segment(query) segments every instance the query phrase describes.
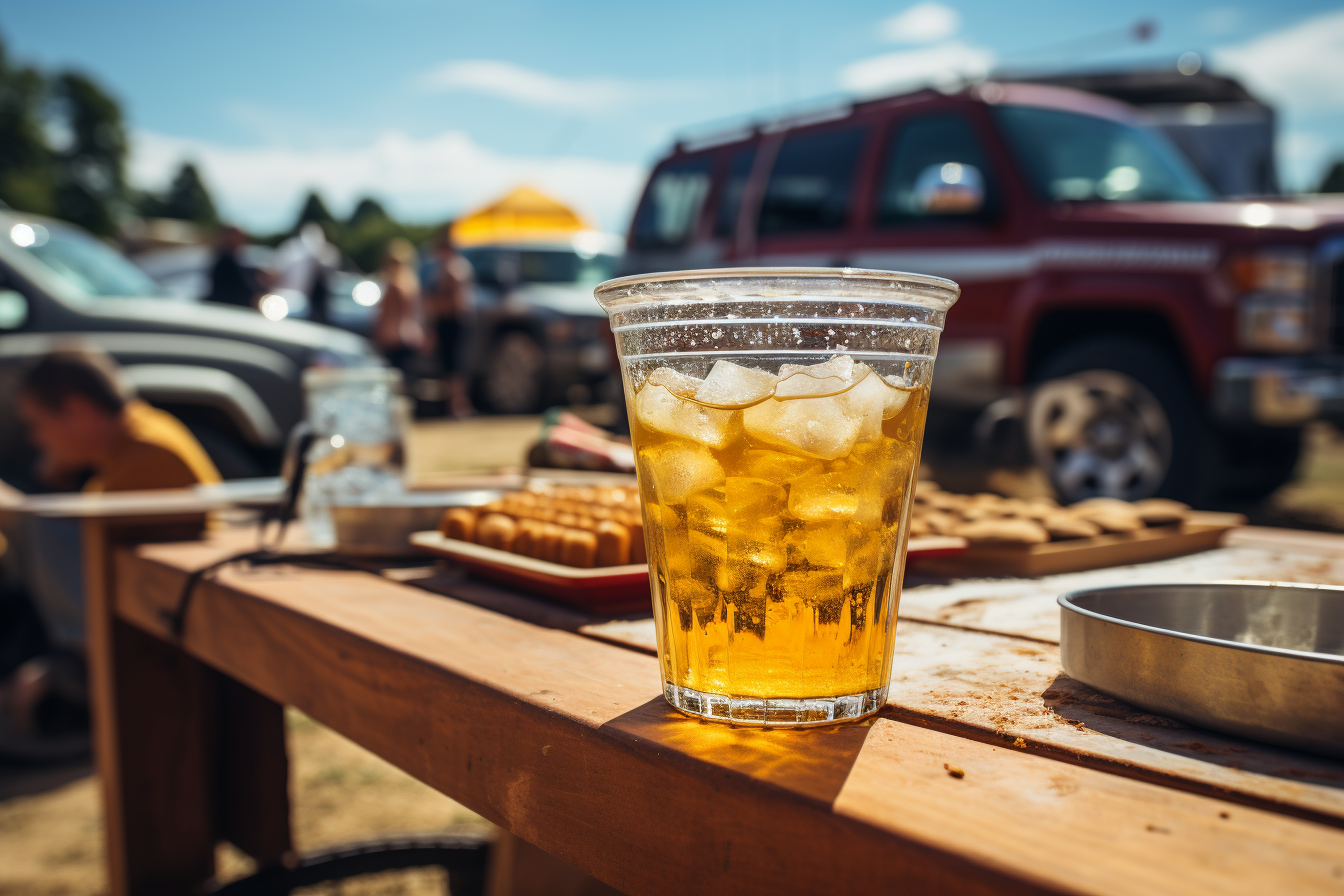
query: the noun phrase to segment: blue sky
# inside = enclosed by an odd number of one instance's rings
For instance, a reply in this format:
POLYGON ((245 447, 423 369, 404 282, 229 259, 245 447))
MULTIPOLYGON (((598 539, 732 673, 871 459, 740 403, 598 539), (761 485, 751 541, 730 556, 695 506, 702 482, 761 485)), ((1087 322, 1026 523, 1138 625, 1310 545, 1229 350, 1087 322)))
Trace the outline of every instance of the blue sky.
POLYGON ((609 229, 623 230, 646 169, 681 128, 785 104, 838 95, 893 90, 1010 64, 1087 66, 1139 61, 1170 65, 1184 51, 1198 51, 1212 70, 1237 74, 1281 110, 1281 174, 1293 189, 1317 183, 1328 160, 1344 155, 1344 4, 1299 0, 1233 5, 1175 0, 1149 6, 1054 2, 688 2, 660 5, 623 2, 550 3, 510 0, 465 4, 409 0, 346 0, 207 3, 158 0, 43 0, 0 5, 0 30, 12 56, 48 67, 77 67, 96 75, 125 104, 133 137, 132 177, 140 186, 162 186, 183 158, 199 163, 226 214, 248 226, 267 229, 288 223, 306 189, 319 187, 339 215, 362 195, 374 195, 406 218, 430 220, 451 216, 519 182, 532 182, 567 199, 609 229), (1145 44, 1105 37, 1147 17, 1158 21, 1157 37, 1145 44))

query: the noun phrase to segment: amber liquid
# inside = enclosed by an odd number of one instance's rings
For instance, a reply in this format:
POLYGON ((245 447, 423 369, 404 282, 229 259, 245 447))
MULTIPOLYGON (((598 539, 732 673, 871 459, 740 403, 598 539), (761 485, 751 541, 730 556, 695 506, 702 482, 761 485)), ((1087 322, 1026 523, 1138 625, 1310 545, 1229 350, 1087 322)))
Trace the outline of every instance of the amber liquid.
POLYGON ((658 394, 662 403, 687 401, 670 412, 705 414, 706 427, 680 425, 652 428, 637 393, 631 435, 637 453, 652 587, 664 677, 671 684, 711 694, 750 698, 808 698, 855 694, 887 686, 889 678, 909 506, 919 458, 928 398, 924 387, 900 390, 870 376, 884 388, 904 392, 904 404, 879 420, 871 418, 865 432, 838 457, 825 414, 812 421, 808 404, 789 406, 773 396, 747 408, 695 408, 689 398, 658 394), (775 422, 795 433, 810 425, 820 425, 820 447, 803 438, 778 438, 767 428, 775 422))

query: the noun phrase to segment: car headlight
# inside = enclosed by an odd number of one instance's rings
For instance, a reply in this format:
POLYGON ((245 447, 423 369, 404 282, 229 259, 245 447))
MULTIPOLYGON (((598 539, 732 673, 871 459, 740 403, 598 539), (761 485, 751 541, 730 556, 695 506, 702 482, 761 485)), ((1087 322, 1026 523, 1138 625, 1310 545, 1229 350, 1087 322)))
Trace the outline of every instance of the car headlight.
POLYGON ((1305 352, 1314 349, 1318 340, 1313 323, 1313 303, 1310 291, 1310 263, 1306 248, 1283 247, 1261 249, 1233 259, 1229 267, 1230 279, 1239 296, 1237 327, 1238 341, 1242 347, 1256 351, 1283 352, 1305 352))

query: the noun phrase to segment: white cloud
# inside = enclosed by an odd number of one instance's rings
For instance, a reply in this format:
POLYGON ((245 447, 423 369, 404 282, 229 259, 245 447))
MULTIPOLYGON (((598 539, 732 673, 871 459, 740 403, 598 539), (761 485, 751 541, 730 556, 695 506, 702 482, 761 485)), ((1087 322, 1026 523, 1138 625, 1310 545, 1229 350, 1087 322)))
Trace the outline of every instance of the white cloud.
POLYGON ((880 32, 885 39, 892 42, 919 44, 932 43, 952 36, 959 29, 960 17, 956 10, 935 2, 920 2, 883 21, 880 26, 880 32))
POLYGON ((994 61, 993 53, 985 48, 971 47, 959 41, 949 41, 930 47, 889 53, 857 61, 845 67, 840 74, 841 87, 864 95, 928 85, 951 85, 965 79, 982 79, 987 75, 994 61))
POLYGON ((463 60, 447 62, 421 76, 418 83, 425 90, 473 92, 510 100, 524 105, 582 112, 609 108, 634 100, 638 92, 633 84, 609 79, 566 79, 500 60, 463 60))
POLYGON ((1238 45, 1220 48, 1214 51, 1214 60, 1218 66, 1239 76, 1253 89, 1295 111, 1344 108, 1344 10, 1337 10, 1305 19, 1289 27, 1262 35, 1238 45))
POLYGON ((1235 7, 1219 7, 1203 11, 1197 18, 1197 29, 1203 34, 1213 36, 1222 36, 1231 33, 1241 24, 1244 17, 1242 11, 1235 7))
POLYGON ((1295 130, 1282 133, 1276 139, 1276 151, 1282 176, 1282 187, 1291 191, 1311 191, 1317 187, 1332 157, 1330 141, 1320 134, 1310 131, 1295 130))
POLYGON ((226 216, 250 228, 265 230, 289 225, 305 192, 318 189, 338 215, 364 194, 377 196, 396 214, 412 221, 447 217, 489 200, 520 183, 529 183, 567 202, 608 230, 623 231, 643 176, 642 166, 582 157, 544 158, 506 155, 479 145, 463 132, 449 131, 419 139, 394 131, 385 132, 371 142, 347 148, 232 147, 206 141, 142 131, 134 135, 130 165, 131 180, 141 187, 162 188, 182 161, 196 162, 226 216))

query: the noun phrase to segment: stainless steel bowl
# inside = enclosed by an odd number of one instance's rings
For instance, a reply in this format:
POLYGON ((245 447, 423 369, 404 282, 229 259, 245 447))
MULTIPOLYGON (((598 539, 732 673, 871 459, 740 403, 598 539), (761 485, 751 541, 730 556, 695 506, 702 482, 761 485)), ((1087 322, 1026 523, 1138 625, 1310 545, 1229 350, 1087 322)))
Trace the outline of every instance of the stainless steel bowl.
POLYGON ((1136 585, 1082 590, 1060 595, 1062 663, 1069 676, 1136 706, 1200 726, 1344 760, 1344 587, 1248 582, 1200 584, 1136 585))
POLYGON ((387 499, 358 504, 334 505, 331 510, 339 553, 360 556, 383 557, 413 556, 422 553, 408 543, 413 532, 437 529, 444 510, 455 506, 479 506, 501 497, 503 492, 496 490, 468 490, 441 492, 410 492, 387 499))

